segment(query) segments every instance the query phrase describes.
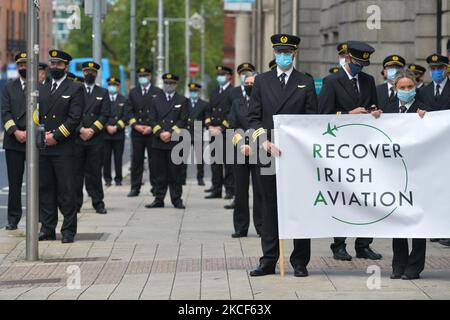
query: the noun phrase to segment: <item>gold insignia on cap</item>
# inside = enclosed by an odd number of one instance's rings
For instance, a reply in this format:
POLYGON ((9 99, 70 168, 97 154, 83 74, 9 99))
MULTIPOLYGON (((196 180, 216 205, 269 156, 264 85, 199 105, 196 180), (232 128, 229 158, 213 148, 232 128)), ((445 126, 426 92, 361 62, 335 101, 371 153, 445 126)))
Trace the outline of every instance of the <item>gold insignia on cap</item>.
POLYGON ((94 66, 94 65, 91 61, 89 64, 88 62, 88 67, 91 68, 95 67, 94 66))
POLYGON ((222 67, 220 66, 217 67, 218 70, 222 70, 222 67))
POLYGON ((27 54, 25 53, 23 53, 19 56, 22 58, 26 58, 27 56, 27 54))
POLYGON ((140 70, 141 73, 145 72, 145 70, 146 69, 142 68, 140 70))
POLYGON ((244 65, 244 68, 248 68, 249 66, 246 62, 244 65))
POLYGON ((280 39, 281 43, 285 44, 286 42, 287 44, 288 38, 286 36, 282 36, 280 39))
POLYGON ((57 51, 52 51, 51 55, 52 57, 56 57, 57 55, 57 51))
POLYGON ((393 56, 392 60, 394 61, 398 61, 399 59, 399 57, 397 56, 393 56))
POLYGON ((192 89, 196 88, 195 87, 195 84, 191 84, 190 87, 192 89))
POLYGON ((410 68, 410 70, 414 70, 412 71, 416 70, 416 66, 415 65, 411 65, 410 68))
POLYGON ((342 47, 342 49, 347 49, 348 47, 348 45, 347 44, 343 44, 342 47))
POLYGON ((166 77, 168 78, 166 79, 172 79, 172 75, 170 74, 169 73, 166 77))
POLYGON ((438 61, 438 57, 439 56, 435 55, 433 56, 432 57, 432 61, 434 62, 438 61))
POLYGON ((363 58, 366 59, 368 59, 370 55, 368 52, 364 52, 363 54, 363 58))
POLYGON ((109 80, 113 82, 115 81, 115 78, 113 77, 109 80))

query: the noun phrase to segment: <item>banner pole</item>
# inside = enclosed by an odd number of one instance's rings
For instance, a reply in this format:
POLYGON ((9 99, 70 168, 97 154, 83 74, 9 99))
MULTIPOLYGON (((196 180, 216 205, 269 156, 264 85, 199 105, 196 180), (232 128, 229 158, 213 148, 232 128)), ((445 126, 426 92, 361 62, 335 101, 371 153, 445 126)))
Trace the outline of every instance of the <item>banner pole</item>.
POLYGON ((284 256, 285 258, 284 251, 284 240, 280 239, 279 240, 279 251, 280 257, 279 255, 280 265, 280 275, 283 279, 284 278, 285 272, 285 261, 284 256))

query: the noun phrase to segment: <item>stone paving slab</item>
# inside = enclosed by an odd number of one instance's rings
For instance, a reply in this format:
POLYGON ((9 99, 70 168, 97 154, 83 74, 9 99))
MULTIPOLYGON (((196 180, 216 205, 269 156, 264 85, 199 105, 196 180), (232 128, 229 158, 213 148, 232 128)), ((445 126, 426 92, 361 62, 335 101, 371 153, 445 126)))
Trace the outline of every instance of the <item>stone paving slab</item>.
MULTIPOLYGON (((150 210, 143 206, 152 201, 144 185, 141 196, 134 198, 126 198, 130 185, 106 188, 105 199, 108 210, 108 215, 97 215, 87 200, 79 218, 79 239, 73 244, 62 244, 58 241, 44 241, 39 244, 40 261, 34 262, 25 261, 24 223, 19 224, 20 230, 11 232, 0 230, 0 299, 80 299, 84 300, 103 299, 184 299, 188 300, 209 299, 284 299, 288 300, 325 299, 450 299, 450 249, 435 243, 427 243, 427 263, 421 279, 412 281, 394 280, 388 279, 391 269, 392 251, 390 239, 374 239, 373 247, 383 255, 383 259, 378 261, 354 259, 350 262, 337 261, 332 258, 329 246, 332 239, 313 239, 312 244, 312 257, 309 266, 310 276, 306 278, 295 278, 289 262, 289 255, 292 249, 292 241, 285 241, 286 277, 282 278, 277 274, 259 278, 250 278, 247 272, 257 265, 261 253, 260 242, 252 225, 247 238, 232 239, 232 211, 222 208, 230 202, 222 199, 205 201, 203 189, 190 180, 185 188, 184 198, 187 205, 185 210, 175 210, 167 200, 165 208, 150 210), (367 285, 370 274, 366 269, 377 265, 381 273, 380 288, 370 289, 367 285), (75 267, 80 269, 81 289, 68 289, 69 270, 75 267)), ((348 239, 348 252, 354 256, 354 239, 348 239)))

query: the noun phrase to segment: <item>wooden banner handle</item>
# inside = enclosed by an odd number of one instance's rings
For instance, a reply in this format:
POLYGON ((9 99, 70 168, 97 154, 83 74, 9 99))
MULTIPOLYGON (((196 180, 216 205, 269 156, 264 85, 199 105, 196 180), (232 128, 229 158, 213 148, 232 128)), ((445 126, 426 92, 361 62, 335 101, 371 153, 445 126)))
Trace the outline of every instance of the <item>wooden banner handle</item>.
POLYGON ((284 240, 280 239, 279 242, 279 251, 280 269, 280 275, 283 279, 284 278, 285 272, 285 261, 284 256, 285 258, 284 251, 284 240))

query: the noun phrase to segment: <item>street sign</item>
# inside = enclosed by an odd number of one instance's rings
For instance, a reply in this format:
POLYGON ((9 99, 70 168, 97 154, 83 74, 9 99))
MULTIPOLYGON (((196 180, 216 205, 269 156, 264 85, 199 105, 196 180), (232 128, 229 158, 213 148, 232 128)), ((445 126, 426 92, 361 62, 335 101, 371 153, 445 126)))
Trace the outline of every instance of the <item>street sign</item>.
POLYGON ((200 70, 199 65, 195 63, 191 63, 189 67, 189 72, 191 77, 195 76, 195 75, 199 74, 200 70))
MULTIPOLYGON (((85 15, 88 16, 92 17, 94 9, 93 11, 94 0, 84 0, 85 8, 85 15)), ((101 1, 101 16, 103 17, 106 15, 107 11, 107 1, 103 0, 95 0, 97 1, 101 1)))
POLYGON ((200 30, 200 29, 202 26, 203 21, 203 17, 198 13, 194 13, 190 18, 190 24, 193 29, 200 30))

